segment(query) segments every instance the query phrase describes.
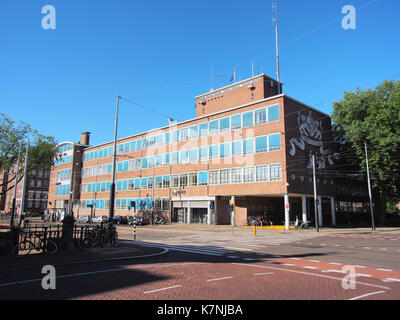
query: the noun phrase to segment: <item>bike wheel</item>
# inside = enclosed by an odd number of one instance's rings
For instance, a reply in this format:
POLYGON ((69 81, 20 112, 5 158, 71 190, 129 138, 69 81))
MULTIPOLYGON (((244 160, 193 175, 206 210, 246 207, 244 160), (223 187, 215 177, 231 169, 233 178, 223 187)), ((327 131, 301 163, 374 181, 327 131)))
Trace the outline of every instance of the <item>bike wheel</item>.
POLYGON ((105 235, 104 240, 102 243, 102 247, 106 247, 110 248, 111 247, 115 247, 117 242, 117 238, 116 234, 112 233, 105 235))
POLYGON ((28 255, 35 247, 35 246, 32 242, 28 240, 23 240, 25 241, 21 241, 17 246, 16 245, 12 251, 11 255, 20 257, 28 255))
POLYGON ((0 256, 7 256, 11 255, 13 249, 13 245, 12 242, 6 239, 0 239, 0 256))
POLYGON ((88 236, 87 236, 80 238, 78 244, 79 248, 84 251, 87 251, 93 248, 94 243, 92 237, 88 236))
POLYGON ((58 247, 56 243, 55 242, 51 240, 47 240, 44 246, 43 251, 48 254, 54 254, 58 251, 58 247))

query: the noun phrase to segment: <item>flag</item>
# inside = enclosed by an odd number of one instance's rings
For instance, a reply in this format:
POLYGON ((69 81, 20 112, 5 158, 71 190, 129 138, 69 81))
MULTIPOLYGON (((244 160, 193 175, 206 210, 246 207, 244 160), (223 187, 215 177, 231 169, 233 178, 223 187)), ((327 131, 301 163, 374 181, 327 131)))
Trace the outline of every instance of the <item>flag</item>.
POLYGON ((234 68, 232 76, 230 80, 230 82, 234 81, 236 77, 236 73, 234 68))

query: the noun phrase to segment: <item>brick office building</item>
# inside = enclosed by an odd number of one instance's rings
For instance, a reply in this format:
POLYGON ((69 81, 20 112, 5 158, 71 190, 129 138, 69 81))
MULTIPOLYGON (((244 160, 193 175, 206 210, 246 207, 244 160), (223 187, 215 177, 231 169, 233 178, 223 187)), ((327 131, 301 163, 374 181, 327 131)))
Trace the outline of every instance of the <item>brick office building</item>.
MULTIPOLYGON (((229 224, 231 217, 228 207, 231 203, 235 204, 235 225, 245 225, 249 216, 265 216, 275 224, 283 224, 285 220, 285 210, 290 213, 290 220, 314 217, 312 166, 311 155, 315 154, 318 177, 317 186, 319 201, 320 225, 335 223, 334 182, 330 171, 333 164, 331 145, 331 121, 329 116, 297 101, 284 94, 278 94, 278 82, 264 75, 259 75, 196 97, 196 117, 192 119, 121 139, 117 143, 115 215, 133 215, 131 204, 134 200, 136 210, 153 210, 164 213, 172 222, 229 224)), ((96 215, 108 215, 112 167, 113 142, 81 149, 82 167, 79 184, 80 195, 75 194, 75 199, 80 199, 73 210, 78 214, 90 214, 87 204, 94 204, 96 215)), ((49 201, 55 201, 51 182, 49 201)))
POLYGON ((81 140, 76 143, 70 142, 64 142, 59 144, 58 147, 62 157, 56 161, 55 165, 51 168, 50 175, 48 205, 49 212, 62 213, 69 213, 72 209, 72 202, 79 203, 80 195, 79 188, 81 181, 82 159, 83 150, 89 146, 90 132, 83 132, 81 136, 81 140))

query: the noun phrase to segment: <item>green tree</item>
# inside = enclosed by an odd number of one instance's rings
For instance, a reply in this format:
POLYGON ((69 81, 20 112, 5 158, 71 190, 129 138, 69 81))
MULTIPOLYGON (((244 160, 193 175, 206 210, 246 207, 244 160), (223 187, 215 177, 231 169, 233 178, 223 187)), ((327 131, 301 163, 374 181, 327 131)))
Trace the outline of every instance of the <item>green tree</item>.
POLYGON ((0 114, 0 173, 6 173, 6 179, 0 182, 0 191, 5 184, 6 187, 3 193, 8 191, 15 183, 16 176, 15 169, 18 157, 18 152, 20 149, 20 161, 19 182, 23 177, 24 167, 23 167, 28 138, 29 140, 28 160, 27 171, 29 176, 33 169, 49 168, 54 164, 54 160, 60 157, 57 149, 57 145, 54 137, 46 136, 40 134, 31 128, 30 125, 23 122, 17 123, 4 114, 0 114))
POLYGON ((386 81, 372 90, 362 91, 358 89, 354 92, 345 92, 343 100, 334 103, 332 117, 335 133, 345 143, 341 145, 341 152, 347 153, 350 163, 360 167, 362 171, 366 173, 365 143, 367 144, 372 185, 374 192, 374 199, 375 205, 381 217, 380 222, 384 224, 387 202, 399 201, 400 179, 400 81, 386 81))

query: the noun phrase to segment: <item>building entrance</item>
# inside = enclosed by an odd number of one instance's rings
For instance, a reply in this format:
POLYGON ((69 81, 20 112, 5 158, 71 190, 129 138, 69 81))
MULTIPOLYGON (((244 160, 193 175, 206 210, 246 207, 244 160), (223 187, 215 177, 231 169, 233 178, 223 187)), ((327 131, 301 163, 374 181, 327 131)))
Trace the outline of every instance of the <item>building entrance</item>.
POLYGON ((174 208, 172 219, 172 222, 183 223, 187 223, 187 208, 174 208))
POLYGON ((205 208, 193 208, 192 211, 192 222, 194 223, 207 224, 207 211, 209 211, 205 208))

